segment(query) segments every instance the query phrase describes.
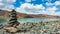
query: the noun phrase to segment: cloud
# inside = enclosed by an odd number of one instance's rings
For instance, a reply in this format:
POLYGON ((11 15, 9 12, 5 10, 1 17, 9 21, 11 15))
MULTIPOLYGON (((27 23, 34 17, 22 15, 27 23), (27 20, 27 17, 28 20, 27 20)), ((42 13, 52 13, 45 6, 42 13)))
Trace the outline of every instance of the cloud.
POLYGON ((5 10, 9 10, 10 11, 15 8, 14 7, 13 5, 8 5, 6 6, 5 6, 1 8, 0 9, 5 10))
POLYGON ((54 5, 53 7, 49 7, 45 10, 52 12, 52 11, 56 11, 57 9, 54 5))
POLYGON ((60 5, 60 1, 56 1, 54 4, 56 5, 60 5))
MULTIPOLYGON (((44 14, 53 15, 57 15, 60 16, 59 13, 60 15, 60 12, 57 12, 55 11, 59 9, 55 6, 57 6, 60 5, 60 1, 56 1, 55 3, 48 2, 44 3, 46 4, 46 8, 45 6, 42 5, 44 4, 41 4, 37 5, 39 4, 36 5, 28 3, 28 2, 35 1, 37 0, 25 0, 26 2, 27 3, 22 3, 20 7, 18 7, 15 9, 17 12, 29 14, 44 14)), ((0 9, 7 10, 9 10, 14 9, 14 5, 13 5, 15 1, 16 3, 16 0, 0 0, 0 9)), ((45 0, 45 1, 46 1, 47 0, 45 0)))
POLYGON ((54 6, 52 7, 50 7, 46 8, 45 13, 49 15, 55 15, 56 13, 57 8, 54 6))
POLYGON ((55 11, 59 9, 55 6, 54 7, 51 3, 52 7, 47 7, 47 8, 42 5, 43 4, 38 5, 34 5, 29 3, 25 3, 20 6, 21 7, 16 8, 16 11, 21 13, 32 14, 45 14, 52 15, 56 15, 60 16, 59 14, 60 12, 57 12, 55 11))
POLYGON ((0 0, 0 9, 5 10, 9 10, 14 9, 14 5, 13 5, 16 0, 0 0))
POLYGON ((18 8, 16 9, 18 12, 30 14, 36 14, 40 12, 38 11, 45 9, 45 6, 44 8, 42 4, 34 6, 33 4, 25 3, 23 4, 18 8))
POLYGON ((54 5, 54 3, 46 2, 46 5, 50 7, 54 5))
POLYGON ((60 1, 57 1, 53 3, 49 2, 46 2, 47 7, 57 6, 60 5, 60 1))

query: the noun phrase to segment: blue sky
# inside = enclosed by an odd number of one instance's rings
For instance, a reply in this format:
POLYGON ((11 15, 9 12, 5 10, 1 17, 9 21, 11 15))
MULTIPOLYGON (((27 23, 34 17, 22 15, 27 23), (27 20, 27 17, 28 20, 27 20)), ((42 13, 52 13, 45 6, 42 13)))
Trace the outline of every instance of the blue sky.
MULTIPOLYGON (((13 5, 16 7, 18 7, 22 4, 20 2, 24 3, 28 3, 36 5, 37 4, 45 4, 45 3, 49 1, 47 0, 32 0, 28 1, 28 0, 27 1, 23 0, 16 0, 15 4, 13 5)), ((50 0, 51 3, 55 3, 53 2, 58 1, 60 0, 50 0)))
POLYGON ((60 0, 0 0, 0 9, 5 10, 10 10, 15 9, 17 12, 29 14, 45 14, 52 15, 56 15, 60 16, 59 13, 60 15, 60 0))

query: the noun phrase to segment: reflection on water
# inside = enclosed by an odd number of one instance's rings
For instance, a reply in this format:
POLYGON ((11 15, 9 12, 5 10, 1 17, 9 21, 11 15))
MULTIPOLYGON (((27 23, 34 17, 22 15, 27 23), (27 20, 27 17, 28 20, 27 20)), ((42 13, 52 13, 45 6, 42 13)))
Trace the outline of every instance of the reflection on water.
MULTIPOLYGON (((21 23, 32 22, 36 23, 41 22, 51 21, 60 20, 57 18, 21 18, 17 20, 21 23)), ((7 21, 9 20, 6 19, 0 19, 0 24, 4 24, 9 23, 7 21)))

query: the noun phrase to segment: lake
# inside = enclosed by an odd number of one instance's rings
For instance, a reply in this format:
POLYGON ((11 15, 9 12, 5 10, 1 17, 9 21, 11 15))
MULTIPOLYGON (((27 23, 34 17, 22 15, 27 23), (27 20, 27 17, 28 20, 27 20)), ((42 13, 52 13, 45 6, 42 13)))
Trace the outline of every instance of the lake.
POLYGON ((24 23, 28 22, 32 22, 36 23, 41 22, 53 21, 55 21, 60 20, 60 19, 56 18, 24 18, 22 19, 18 19, 19 22, 24 23))
MULTIPOLYGON (((60 20, 60 18, 20 18, 19 17, 18 22, 23 23, 31 22, 35 23, 42 22, 53 21, 55 21, 60 20)), ((6 19, 0 18, 0 24, 4 24, 8 23, 8 20, 10 19, 6 19)))

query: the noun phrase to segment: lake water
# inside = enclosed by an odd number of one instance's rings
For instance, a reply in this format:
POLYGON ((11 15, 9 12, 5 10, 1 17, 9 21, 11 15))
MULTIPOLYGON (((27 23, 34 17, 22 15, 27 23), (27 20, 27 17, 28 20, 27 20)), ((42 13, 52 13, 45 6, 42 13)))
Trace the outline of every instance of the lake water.
MULTIPOLYGON (((55 21, 60 20, 59 18, 21 18, 17 20, 21 23, 33 22, 35 23, 42 22, 51 21, 55 21)), ((4 24, 8 23, 8 19, 2 19, 4 18, 0 19, 0 24, 4 24)))
POLYGON ((25 18, 23 19, 18 19, 19 22, 24 23, 28 22, 32 22, 36 23, 41 22, 51 21, 55 21, 60 20, 60 19, 56 18, 25 18))

